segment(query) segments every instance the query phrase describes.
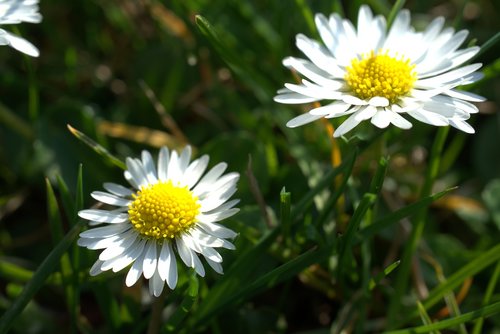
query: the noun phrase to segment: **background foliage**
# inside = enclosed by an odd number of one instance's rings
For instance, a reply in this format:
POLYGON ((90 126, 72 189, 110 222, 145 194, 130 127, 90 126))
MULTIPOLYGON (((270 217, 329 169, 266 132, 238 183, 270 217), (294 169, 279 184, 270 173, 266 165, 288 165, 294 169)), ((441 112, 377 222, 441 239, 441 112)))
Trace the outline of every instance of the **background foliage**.
MULTIPOLYGON (((61 240, 67 245, 54 259, 46 281, 41 279, 24 311, 13 321, 13 333, 81 332, 88 333, 126 332, 144 332, 151 320, 150 300, 141 292, 141 284, 126 289, 122 273, 89 278, 87 272, 98 254, 74 246, 75 227, 65 240, 62 236, 79 224, 75 214, 79 208, 92 206, 89 192, 101 189, 102 182, 123 182, 122 170, 107 159, 102 158, 68 131, 68 124, 99 143, 117 157, 137 156, 142 148, 154 152, 163 145, 176 149, 190 143, 198 154, 210 154, 212 164, 227 160, 230 170, 242 173, 238 194, 242 212, 225 223, 239 232, 236 251, 224 253, 225 276, 209 273, 205 279, 198 279, 189 272, 183 272, 177 289, 166 296, 162 331, 193 333, 310 333, 371 332, 422 325, 500 302, 500 289, 495 286, 500 270, 500 156, 498 152, 499 129, 500 64, 498 43, 477 58, 484 64, 485 79, 469 89, 488 98, 471 120, 477 134, 469 135, 451 129, 444 147, 440 168, 433 194, 456 186, 460 187, 420 203, 418 195, 426 171, 436 129, 416 122, 410 131, 390 130, 383 132, 370 126, 356 128, 348 138, 332 144, 327 124, 318 122, 296 129, 287 129, 284 124, 303 109, 275 104, 272 99, 277 89, 294 78, 280 63, 286 55, 302 56, 293 43, 296 33, 317 36, 313 21, 313 13, 338 11, 355 22, 361 1, 313 1, 133 0, 42 0, 43 23, 37 25, 21 24, 18 29, 42 51, 39 59, 29 59, 6 47, 0 49, 0 313, 9 310, 41 263, 61 240), (432 200, 417 257, 405 295, 395 297, 394 279, 413 215, 432 200), (399 297, 397 314, 388 315, 388 305, 399 297)), ((499 31, 500 5, 494 1, 407 1, 414 26, 421 28, 435 16, 445 16, 449 25, 472 32, 466 43, 482 45, 499 31)), ((367 1, 376 13, 388 15, 393 4, 383 0, 367 1)), ((484 332, 500 333, 500 317, 488 317, 482 325, 484 332)), ((452 331, 474 332, 474 322, 463 328, 455 324, 452 331)))

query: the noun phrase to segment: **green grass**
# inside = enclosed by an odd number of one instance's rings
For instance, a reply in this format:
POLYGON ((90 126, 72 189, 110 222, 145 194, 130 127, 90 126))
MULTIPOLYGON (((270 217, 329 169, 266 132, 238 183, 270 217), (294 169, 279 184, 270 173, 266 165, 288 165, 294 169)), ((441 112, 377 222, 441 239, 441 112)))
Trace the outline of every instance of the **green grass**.
POLYGON ((500 159, 498 154, 500 89, 500 42, 497 19, 500 9, 496 1, 366 1, 375 13, 385 15, 391 23, 401 7, 411 9, 413 25, 420 31, 437 14, 446 16, 446 25, 471 31, 465 44, 483 47, 473 61, 483 63, 484 79, 464 88, 488 98, 488 102, 478 104, 480 111, 469 119, 477 133, 469 136, 453 128, 437 128, 414 121, 411 130, 388 129, 384 131, 363 123, 345 137, 332 141, 329 124, 337 128, 342 120, 318 121, 292 130, 284 126, 288 120, 307 110, 305 106, 287 106, 272 101, 277 90, 296 79, 281 63, 286 56, 303 57, 294 42, 297 33, 319 39, 314 23, 314 14, 337 12, 355 22, 361 1, 211 1, 203 0, 143 1, 52 1, 41 1, 42 24, 16 24, 15 31, 39 47, 41 56, 34 60, 6 46, 0 46, 0 300, 0 333, 156 333, 495 333, 500 332, 500 243, 500 159), (107 182, 123 183, 124 159, 147 149, 155 156, 162 145, 178 150, 189 142, 196 156, 209 153, 211 167, 222 160, 241 175, 237 195, 241 212, 222 223, 238 232, 235 251, 223 251, 224 276, 207 269, 204 279, 180 266, 178 287, 154 301, 144 295, 145 280, 128 289, 124 283, 126 270, 90 277, 88 272, 99 253, 76 246, 77 235, 87 225, 77 217, 77 211, 95 204, 89 194, 107 182))

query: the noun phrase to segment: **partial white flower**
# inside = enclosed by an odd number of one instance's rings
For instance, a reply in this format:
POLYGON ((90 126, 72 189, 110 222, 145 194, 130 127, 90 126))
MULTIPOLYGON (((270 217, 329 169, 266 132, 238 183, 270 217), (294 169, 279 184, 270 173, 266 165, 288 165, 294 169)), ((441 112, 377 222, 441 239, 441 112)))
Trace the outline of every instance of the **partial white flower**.
POLYGON ((159 296, 163 290, 165 282, 173 290, 176 286, 178 277, 176 253, 186 266, 194 269, 198 275, 205 276, 205 270, 199 255, 218 273, 222 274, 222 257, 216 248, 236 249, 229 240, 238 235, 233 231, 216 223, 237 213, 239 209, 233 207, 240 201, 236 199, 229 200, 235 192, 239 174, 234 172, 223 175, 228 164, 221 162, 204 174, 210 158, 206 155, 190 163, 191 149, 188 145, 180 154, 163 147, 160 151, 156 167, 150 153, 144 150, 140 159, 126 158, 127 169, 124 174, 132 189, 113 183, 104 183, 105 192, 99 191, 92 192, 91 196, 98 201, 116 207, 110 210, 90 209, 79 211, 79 217, 90 221, 89 226, 104 225, 81 232, 78 245, 91 249, 104 249, 90 271, 93 276, 108 270, 119 271, 130 265, 125 284, 132 287, 142 275, 149 280, 149 290, 152 295, 159 296))
POLYGON ((328 100, 333 102, 312 110, 289 121, 286 126, 293 128, 323 118, 350 116, 335 130, 334 137, 340 137, 365 120, 369 120, 377 127, 384 128, 391 124, 403 129, 411 128, 412 124, 401 115, 408 115, 422 122, 437 126, 452 126, 468 133, 474 133, 474 129, 466 122, 472 113, 478 112, 478 108, 470 102, 482 102, 484 98, 469 92, 457 90, 458 86, 472 83, 482 79, 482 74, 478 70, 483 64, 462 65, 479 52, 480 48, 476 46, 463 49, 458 49, 468 35, 468 30, 455 31, 451 28, 444 28, 444 18, 440 17, 433 20, 423 32, 416 32, 410 25, 410 13, 407 9, 400 12, 388 32, 385 17, 374 16, 368 6, 363 5, 359 11, 357 28, 349 21, 334 13, 328 18, 321 14, 316 14, 315 21, 324 45, 299 34, 296 38, 296 45, 309 59, 289 57, 282 60, 285 66, 300 73, 304 78, 300 84, 286 83, 274 100, 280 103, 297 104, 328 100))
MULTIPOLYGON (((41 23, 42 17, 39 11, 38 0, 0 0, 0 25, 5 24, 17 24, 22 22, 37 23, 41 23)), ((38 49, 32 44, 26 40, 7 31, 0 28, 0 45, 9 45, 15 49, 31 56, 38 57, 39 53, 38 49)))

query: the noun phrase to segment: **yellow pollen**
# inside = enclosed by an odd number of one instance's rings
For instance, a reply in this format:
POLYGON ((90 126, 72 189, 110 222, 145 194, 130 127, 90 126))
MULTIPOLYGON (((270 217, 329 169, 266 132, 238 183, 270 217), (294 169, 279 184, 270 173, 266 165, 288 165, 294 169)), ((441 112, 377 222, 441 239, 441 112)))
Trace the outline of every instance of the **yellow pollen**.
POLYGON ((397 59, 390 56, 385 53, 376 55, 372 50, 371 53, 363 56, 361 60, 356 58, 352 60, 350 67, 347 67, 347 72, 345 79, 352 92, 360 99, 365 100, 378 96, 387 98, 391 104, 397 102, 399 98, 408 94, 412 88, 417 78, 414 69, 415 65, 410 65, 410 60, 403 57, 397 59))
POLYGON ((195 224, 195 219, 199 212, 200 205, 197 197, 194 196, 187 187, 182 187, 174 186, 171 181, 168 181, 142 187, 133 196, 134 201, 130 204, 128 209, 129 219, 133 227, 144 237, 158 240, 169 239, 173 239, 181 233, 187 230, 195 224))

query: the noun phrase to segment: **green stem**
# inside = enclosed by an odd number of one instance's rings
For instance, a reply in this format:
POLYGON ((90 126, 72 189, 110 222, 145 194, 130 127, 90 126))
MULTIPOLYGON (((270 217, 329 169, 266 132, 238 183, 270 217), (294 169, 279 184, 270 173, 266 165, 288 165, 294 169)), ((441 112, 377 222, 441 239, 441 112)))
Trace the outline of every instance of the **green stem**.
MULTIPOLYGON (((484 305, 488 304, 492 296, 498 281, 500 274, 500 261, 498 261, 496 266, 488 284, 484 297, 483 301, 483 305, 484 305)), ((473 334, 478 334, 482 333, 482 328, 484 321, 484 317, 482 317, 477 320, 473 329, 473 334)))
POLYGON ((7 333, 14 321, 24 309, 29 302, 46 281, 50 274, 54 272, 59 264, 62 256, 73 243, 83 225, 81 223, 75 225, 43 261, 33 276, 33 279, 29 282, 26 285, 20 296, 16 299, 12 305, 0 319, 0 334, 7 333))
POLYGON ((397 0, 393 7, 392 8, 390 13, 387 19, 387 30, 389 31, 397 15, 400 11, 401 9, 404 5, 406 1, 404 0, 397 0))
MULTIPOLYGON (((396 316, 399 311, 401 299, 407 288, 410 274, 410 269, 413 256, 418 246, 427 218, 427 207, 424 207, 417 213, 410 236, 403 254, 400 267, 396 279, 395 292, 390 302, 388 312, 388 325, 393 324, 396 316)), ((421 190, 420 199, 430 196, 434 182, 438 175, 442 151, 450 127, 442 127, 438 130, 430 155, 429 164, 425 178, 424 184, 421 190)))
POLYGON ((167 289, 165 289, 158 298, 155 298, 152 305, 152 313, 147 332, 147 334, 158 334, 160 330, 161 323, 162 313, 164 306, 165 300, 167 293, 167 289))
POLYGON ((455 317, 431 324, 427 325, 399 330, 384 332, 386 334, 409 334, 428 333, 432 331, 444 329, 451 328, 460 324, 479 318, 485 318, 493 315, 500 312, 500 302, 499 302, 483 307, 474 311, 455 317))

